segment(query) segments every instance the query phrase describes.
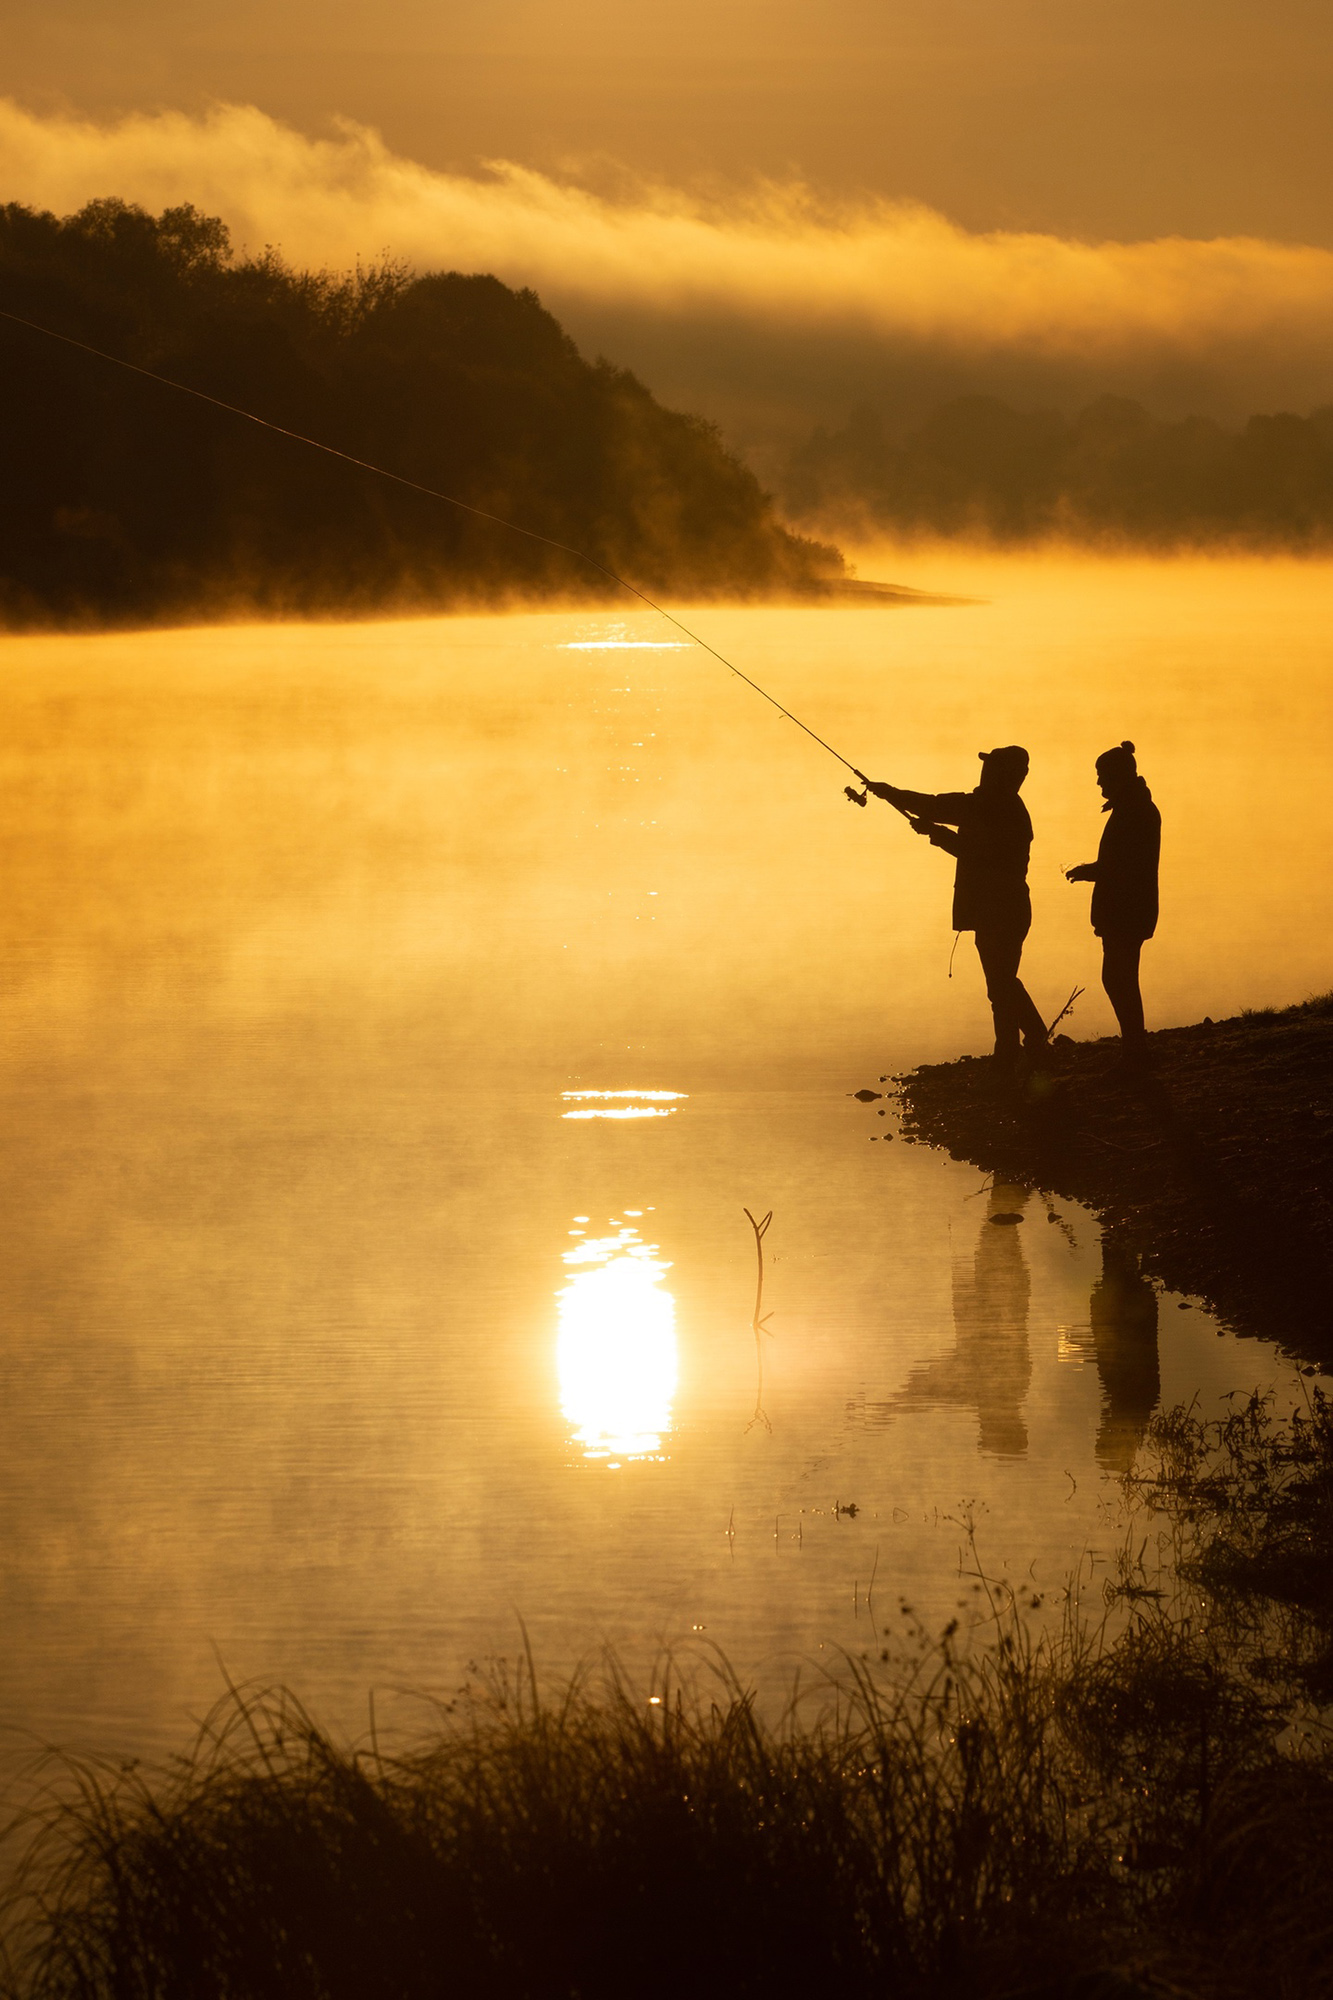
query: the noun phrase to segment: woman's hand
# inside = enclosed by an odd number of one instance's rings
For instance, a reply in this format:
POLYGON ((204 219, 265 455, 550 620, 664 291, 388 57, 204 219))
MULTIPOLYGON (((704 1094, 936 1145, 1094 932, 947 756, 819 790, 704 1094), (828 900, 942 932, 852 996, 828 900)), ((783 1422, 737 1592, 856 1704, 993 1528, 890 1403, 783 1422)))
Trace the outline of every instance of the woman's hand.
POLYGON ((867 779, 865 783, 870 794, 885 802, 894 803, 897 788, 885 782, 871 781, 867 779))
POLYGON ((1078 865, 1066 871, 1066 880, 1071 883, 1090 882, 1096 880, 1096 863, 1088 863, 1078 865))

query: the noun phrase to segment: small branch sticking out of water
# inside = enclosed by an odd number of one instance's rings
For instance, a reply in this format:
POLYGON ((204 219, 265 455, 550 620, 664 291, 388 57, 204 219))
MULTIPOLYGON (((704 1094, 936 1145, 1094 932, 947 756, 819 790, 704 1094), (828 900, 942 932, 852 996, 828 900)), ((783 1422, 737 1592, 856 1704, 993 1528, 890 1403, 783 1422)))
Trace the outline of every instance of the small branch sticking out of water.
POLYGON ((761 1219, 756 1219, 748 1208, 742 1209, 754 1231, 757 1265, 756 1288, 752 1325, 756 1346, 757 1390, 754 1414, 746 1427, 747 1431, 759 1422, 771 1434, 771 1424, 763 1407, 763 1358, 761 1336, 769 1332, 767 1322, 772 1315, 763 1313, 764 1264, 763 1241, 772 1220, 773 1212, 770 1208, 761 1219))
POLYGON ((773 1211, 768 1210, 760 1221, 746 1207, 744 1211, 754 1232, 757 1261, 757 1279, 755 1303, 752 1325, 756 1333, 766 1329, 766 1320, 772 1314, 761 1317, 764 1279, 763 1239, 772 1221, 773 1211))

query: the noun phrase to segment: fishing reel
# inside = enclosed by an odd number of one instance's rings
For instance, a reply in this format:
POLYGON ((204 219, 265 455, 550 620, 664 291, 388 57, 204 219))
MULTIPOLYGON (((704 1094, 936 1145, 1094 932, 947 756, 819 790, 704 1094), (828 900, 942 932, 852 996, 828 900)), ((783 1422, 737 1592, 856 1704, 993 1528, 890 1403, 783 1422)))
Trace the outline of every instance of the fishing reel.
POLYGON ((854 805, 863 808, 867 805, 868 791, 868 786, 864 786, 859 793, 850 784, 843 788, 845 796, 854 805))

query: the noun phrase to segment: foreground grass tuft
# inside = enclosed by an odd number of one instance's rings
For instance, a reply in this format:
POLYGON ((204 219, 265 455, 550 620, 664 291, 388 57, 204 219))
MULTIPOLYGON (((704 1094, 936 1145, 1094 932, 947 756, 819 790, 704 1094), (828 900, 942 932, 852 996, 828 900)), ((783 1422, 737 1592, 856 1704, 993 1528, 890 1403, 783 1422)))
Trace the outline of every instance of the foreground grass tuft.
POLYGON ((1326 1604, 1292 1585, 1291 1534, 1305 1533, 1322 1562, 1333 1418, 1319 1394, 1293 1426, 1258 1399, 1214 1427, 1183 1411, 1160 1421, 1131 1494, 1133 1538, 1095 1616, 1071 1592, 1061 1618, 991 1587, 988 1624, 857 1660, 770 1720, 724 1667, 640 1690, 612 1663, 545 1698, 530 1665, 441 1709, 431 1736, 399 1754, 334 1742, 285 1691, 230 1692, 189 1754, 163 1772, 57 1760, 27 1818, 28 1849, 8 1906, 7 1994, 37 2000, 420 2000, 455 1993, 511 2000, 764 1993, 1083 2000, 1093 1975, 1122 1967, 1119 1991, 1298 1997, 1333 1993, 1333 1924, 1324 1887, 1333 1838, 1333 1763, 1309 1690, 1326 1641, 1326 1604), (1178 1564, 1155 1579, 1143 1570, 1142 1508, 1174 1539, 1178 1564))

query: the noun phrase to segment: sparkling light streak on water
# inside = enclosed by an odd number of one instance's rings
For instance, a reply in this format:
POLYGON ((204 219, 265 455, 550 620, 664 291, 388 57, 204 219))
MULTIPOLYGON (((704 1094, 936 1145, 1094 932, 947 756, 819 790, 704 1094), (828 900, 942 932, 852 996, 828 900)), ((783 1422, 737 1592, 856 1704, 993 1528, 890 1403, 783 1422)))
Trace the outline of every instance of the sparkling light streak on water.
POLYGON ((627 1120, 669 1117, 673 1115, 675 1107, 636 1106, 631 1106, 596 1109, 583 1109, 563 1112, 562 1117, 567 1120, 627 1120))
POLYGON ((562 1112, 565 1120, 631 1120, 672 1116, 678 1103, 686 1098, 687 1093, 664 1090, 631 1090, 619 1089, 606 1091, 584 1090, 570 1090, 561 1093, 562 1102, 584 1102, 595 1099, 601 1108, 583 1108, 562 1112), (620 1100, 632 1100, 627 1105, 620 1100))
POLYGON ((653 1102, 676 1101, 687 1097, 687 1093, 664 1090, 609 1090, 605 1091, 583 1090, 568 1090, 561 1093, 562 1099, 567 1101, 596 1099, 601 1100, 615 1100, 624 1099, 653 1102))

